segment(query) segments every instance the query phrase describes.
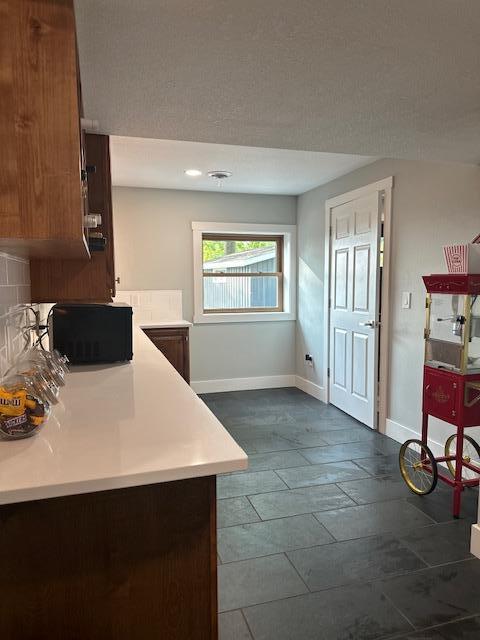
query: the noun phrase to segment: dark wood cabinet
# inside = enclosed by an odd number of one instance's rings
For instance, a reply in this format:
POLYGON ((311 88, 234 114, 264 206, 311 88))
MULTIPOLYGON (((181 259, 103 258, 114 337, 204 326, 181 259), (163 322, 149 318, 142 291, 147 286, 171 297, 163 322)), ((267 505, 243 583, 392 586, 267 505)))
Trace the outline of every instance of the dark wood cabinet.
POLYGON ((146 334, 186 381, 190 384, 190 369, 189 346, 189 331, 188 327, 173 327, 169 328, 158 328, 144 329, 146 334))
POLYGON ((2 166, 0 173, 0 249, 31 257, 32 302, 110 301, 115 293, 109 140, 108 136, 86 134, 81 130, 82 104, 73 0, 4 0, 0 5, 0 131, 2 166), (84 223, 85 213, 102 213, 102 225, 99 229, 108 240, 104 251, 90 253, 84 223), (96 167, 94 172, 87 172, 88 165, 96 167))
POLYGON ((3 0, 0 4, 0 132, 2 164, 0 174, 0 248, 30 256, 89 257, 84 235, 84 217, 85 195, 82 172, 82 159, 80 121, 81 115, 81 102, 73 0, 3 0))
POLYGON ((105 135, 85 134, 86 165, 91 169, 88 173, 88 212, 102 215, 102 224, 93 231, 102 233, 106 240, 105 250, 92 252, 91 259, 32 259, 30 265, 32 302, 110 302, 115 293, 114 252, 110 160, 109 137, 105 135))
POLYGON ((93 231, 102 233, 106 240, 105 250, 101 252, 104 256, 105 271, 104 278, 106 282, 106 293, 112 297, 115 296, 116 285, 115 280, 114 257, 113 215, 112 206, 112 187, 110 153, 110 143, 109 136, 96 134, 85 134, 85 147, 87 166, 95 170, 88 173, 88 205, 89 213, 99 213, 102 217, 102 224, 93 231))
POLYGON ((114 490, 4 505, 0 506, 0 586, 1 594, 0 636, 6 640, 155 640, 217 640, 216 498, 215 477, 210 476, 114 490))

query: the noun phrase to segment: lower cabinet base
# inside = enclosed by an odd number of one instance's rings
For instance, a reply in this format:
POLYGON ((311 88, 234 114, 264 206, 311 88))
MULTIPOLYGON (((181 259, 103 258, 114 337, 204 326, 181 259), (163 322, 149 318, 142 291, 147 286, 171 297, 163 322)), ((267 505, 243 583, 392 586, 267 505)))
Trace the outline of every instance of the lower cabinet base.
POLYGON ((0 637, 15 640, 217 640, 216 525, 215 476, 1 506, 0 508, 0 637))

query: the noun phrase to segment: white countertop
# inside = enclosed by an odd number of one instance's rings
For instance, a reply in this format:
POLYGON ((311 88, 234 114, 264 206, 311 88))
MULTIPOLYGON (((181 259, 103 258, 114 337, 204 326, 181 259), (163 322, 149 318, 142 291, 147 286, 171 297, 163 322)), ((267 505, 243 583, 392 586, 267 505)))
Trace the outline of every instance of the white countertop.
POLYGON ((55 406, 48 422, 36 436, 19 441, 0 441, 0 504, 4 504, 192 478, 245 469, 248 463, 246 454, 235 442, 217 419, 140 329, 134 327, 134 357, 131 363, 110 365, 74 367, 61 391, 60 403, 55 406))
POLYGON ((141 328, 145 329, 154 328, 168 328, 191 327, 192 323, 185 320, 175 320, 171 321, 167 320, 148 320, 150 321, 141 322, 141 328))

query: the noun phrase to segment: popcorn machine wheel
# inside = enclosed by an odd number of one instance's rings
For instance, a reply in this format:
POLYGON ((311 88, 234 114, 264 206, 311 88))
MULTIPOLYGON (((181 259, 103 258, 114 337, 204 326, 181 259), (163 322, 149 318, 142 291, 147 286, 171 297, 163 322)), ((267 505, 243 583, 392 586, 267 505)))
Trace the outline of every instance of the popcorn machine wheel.
POLYGON ((465 488, 478 486, 480 482, 480 447, 472 437, 464 433, 465 429, 480 426, 480 275, 466 274, 425 275, 423 279, 427 290, 425 338, 425 355, 423 385, 423 412, 421 440, 412 439, 405 442, 400 449, 399 457, 400 471, 409 489, 418 495, 426 495, 434 490, 438 480, 444 482, 453 488, 453 517, 458 518, 460 514, 462 493, 465 488), (442 420, 454 426, 457 430, 446 440, 444 455, 436 458, 428 446, 429 416, 442 420))

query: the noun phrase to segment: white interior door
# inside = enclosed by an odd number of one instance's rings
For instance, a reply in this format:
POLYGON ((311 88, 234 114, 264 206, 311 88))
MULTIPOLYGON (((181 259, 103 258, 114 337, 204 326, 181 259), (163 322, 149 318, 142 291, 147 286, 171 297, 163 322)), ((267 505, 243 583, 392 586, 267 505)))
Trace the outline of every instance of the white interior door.
POLYGON ((381 196, 377 191, 369 195, 356 199, 331 209, 330 302, 329 396, 331 403, 370 427, 376 429, 377 415, 377 390, 379 315, 379 251, 381 196))

